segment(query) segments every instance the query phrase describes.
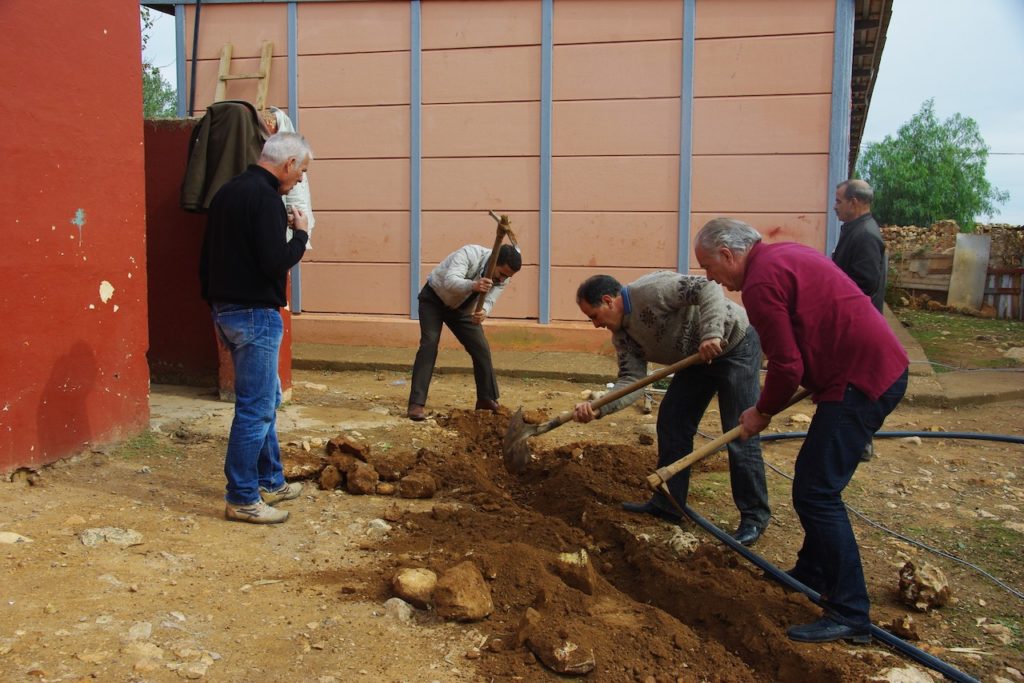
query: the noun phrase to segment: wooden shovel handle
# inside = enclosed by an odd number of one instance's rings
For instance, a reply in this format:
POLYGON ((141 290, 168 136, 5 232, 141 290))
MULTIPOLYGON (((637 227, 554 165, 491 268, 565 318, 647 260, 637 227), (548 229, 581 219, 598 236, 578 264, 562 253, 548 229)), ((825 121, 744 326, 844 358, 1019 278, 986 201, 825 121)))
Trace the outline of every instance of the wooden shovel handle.
MULTIPOLYGON (((500 248, 506 235, 510 235, 510 241, 515 245, 515 236, 511 229, 509 220, 507 215, 496 216, 492 211, 487 212, 498 221, 494 245, 486 265, 484 277, 493 281, 495 271, 500 248)), ((479 292, 474 311, 475 313, 479 313, 483 308, 487 292, 479 292)))
MULTIPOLYGON (((739 437, 741 433, 741 427, 737 426, 705 445, 671 464, 661 468, 647 477, 648 484, 652 489, 656 489, 681 471, 687 468, 739 437)), ((803 389, 795 394, 787 404, 787 408, 797 403, 810 395, 810 391, 803 389)))
MULTIPOLYGON (((591 402, 592 409, 596 410, 637 390, 653 383, 690 366, 702 362, 700 354, 694 354, 652 373, 641 379, 607 393, 591 402)), ((565 411, 543 425, 537 433, 544 433, 571 420, 574 413, 573 411, 565 411)))

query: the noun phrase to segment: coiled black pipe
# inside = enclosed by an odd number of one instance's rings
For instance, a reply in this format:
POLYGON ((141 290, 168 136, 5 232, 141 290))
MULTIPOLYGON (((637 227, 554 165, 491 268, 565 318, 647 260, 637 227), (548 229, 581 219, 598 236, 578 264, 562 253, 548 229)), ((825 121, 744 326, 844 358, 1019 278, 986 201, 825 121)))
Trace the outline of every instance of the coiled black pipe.
MULTIPOLYGON (((807 596, 815 604, 821 605, 820 594, 792 578, 786 573, 735 540, 727 533, 717 527, 687 505, 683 509, 687 516, 706 531, 750 562, 764 571, 776 581, 807 596)), ((949 664, 925 652, 875 625, 871 624, 870 633, 876 639, 897 650, 917 662, 941 674, 950 680, 960 683, 979 683, 978 680, 960 671, 949 664)))
MULTIPOLYGON (((1020 444, 1024 444, 1024 436, 1005 435, 981 433, 963 432, 904 431, 881 431, 874 434, 875 438, 903 438, 915 436, 923 438, 933 438, 983 440, 1020 444)), ((761 442, 796 438, 806 438, 807 431, 764 434, 760 433, 761 442)))

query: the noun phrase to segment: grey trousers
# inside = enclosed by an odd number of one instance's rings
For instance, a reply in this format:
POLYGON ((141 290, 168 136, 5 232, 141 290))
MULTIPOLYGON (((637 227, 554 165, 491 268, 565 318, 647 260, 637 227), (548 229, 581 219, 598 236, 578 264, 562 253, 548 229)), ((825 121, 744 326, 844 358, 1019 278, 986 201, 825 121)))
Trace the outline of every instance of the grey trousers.
POLYGON ((420 330, 420 343, 414 362, 409 404, 425 405, 432 376, 435 366, 442 327, 446 325, 470 355, 472 360, 477 399, 497 401, 499 394, 489 347, 482 326, 473 322, 471 318, 477 297, 473 296, 458 309, 449 308, 428 284, 423 287, 418 297, 418 307, 420 330))

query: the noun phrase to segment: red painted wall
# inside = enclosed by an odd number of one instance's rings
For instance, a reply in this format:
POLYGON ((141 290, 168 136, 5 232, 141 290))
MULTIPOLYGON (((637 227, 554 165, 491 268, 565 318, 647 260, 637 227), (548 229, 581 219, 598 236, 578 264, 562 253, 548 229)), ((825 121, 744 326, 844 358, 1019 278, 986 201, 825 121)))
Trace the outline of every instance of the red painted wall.
POLYGON ((50 462, 98 444, 124 439, 146 429, 148 421, 147 317, 139 8, 134 0, 69 5, 62 12, 39 0, 4 0, 0 5, 0 22, 8 39, 0 42, 0 92, 5 93, 0 109, 8 133, 0 137, 0 155, 7 169, 2 216, 4 243, 0 253, 0 308, 4 328, 0 340, 0 472, 50 462))
POLYGON ((218 373, 218 353, 208 305, 201 299, 198 272, 198 262, 207 216, 184 211, 179 204, 179 192, 187 161, 189 137, 195 121, 145 121, 145 152, 148 280, 149 284, 149 362, 153 383, 216 385, 218 373))

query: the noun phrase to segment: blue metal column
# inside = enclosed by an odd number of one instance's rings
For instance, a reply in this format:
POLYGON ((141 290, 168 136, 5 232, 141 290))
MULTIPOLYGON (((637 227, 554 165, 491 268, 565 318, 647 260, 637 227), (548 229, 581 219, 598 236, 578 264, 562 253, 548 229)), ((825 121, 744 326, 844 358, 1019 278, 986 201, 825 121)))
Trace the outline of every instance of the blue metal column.
POLYGON ((824 196, 827 216, 825 254, 830 256, 836 246, 840 227, 838 219, 831 209, 833 203, 835 187, 849 176, 850 126, 852 91, 852 57, 855 16, 855 0, 837 0, 835 13, 833 67, 830 124, 828 183, 824 196))
POLYGON ((694 56, 695 46, 695 10, 696 0, 683 0, 682 57, 680 110, 679 192, 679 206, 677 236, 678 243, 677 262, 677 271, 684 274, 689 274, 690 215, 692 210, 691 188, 692 184, 692 125, 694 56))
MULTIPOLYGON (((288 71, 288 114, 296 130, 299 131, 299 118, 297 90, 297 4, 294 0, 288 3, 287 26, 287 35, 288 45, 287 49, 288 71)), ((292 289, 291 294, 291 309, 293 313, 301 313, 301 296, 302 292, 301 281, 301 261, 291 268, 292 289)))
POLYGON ((409 266, 410 288, 410 318, 418 321, 418 307, 417 298, 421 283, 421 198, 422 126, 421 122, 422 108, 421 26, 422 22, 420 0, 411 0, 410 73, 410 262, 409 266))
POLYGON ((540 177, 539 198, 539 252, 538 256, 539 272, 539 323, 544 324, 550 323, 551 256, 551 177, 552 151, 551 147, 552 107, 553 17, 553 0, 542 0, 542 11, 541 80, 539 173, 540 177))
POLYGON ((178 3, 175 7, 175 32, 176 54, 177 118, 186 118, 186 95, 187 91, 186 74, 185 31, 185 6, 178 3))

